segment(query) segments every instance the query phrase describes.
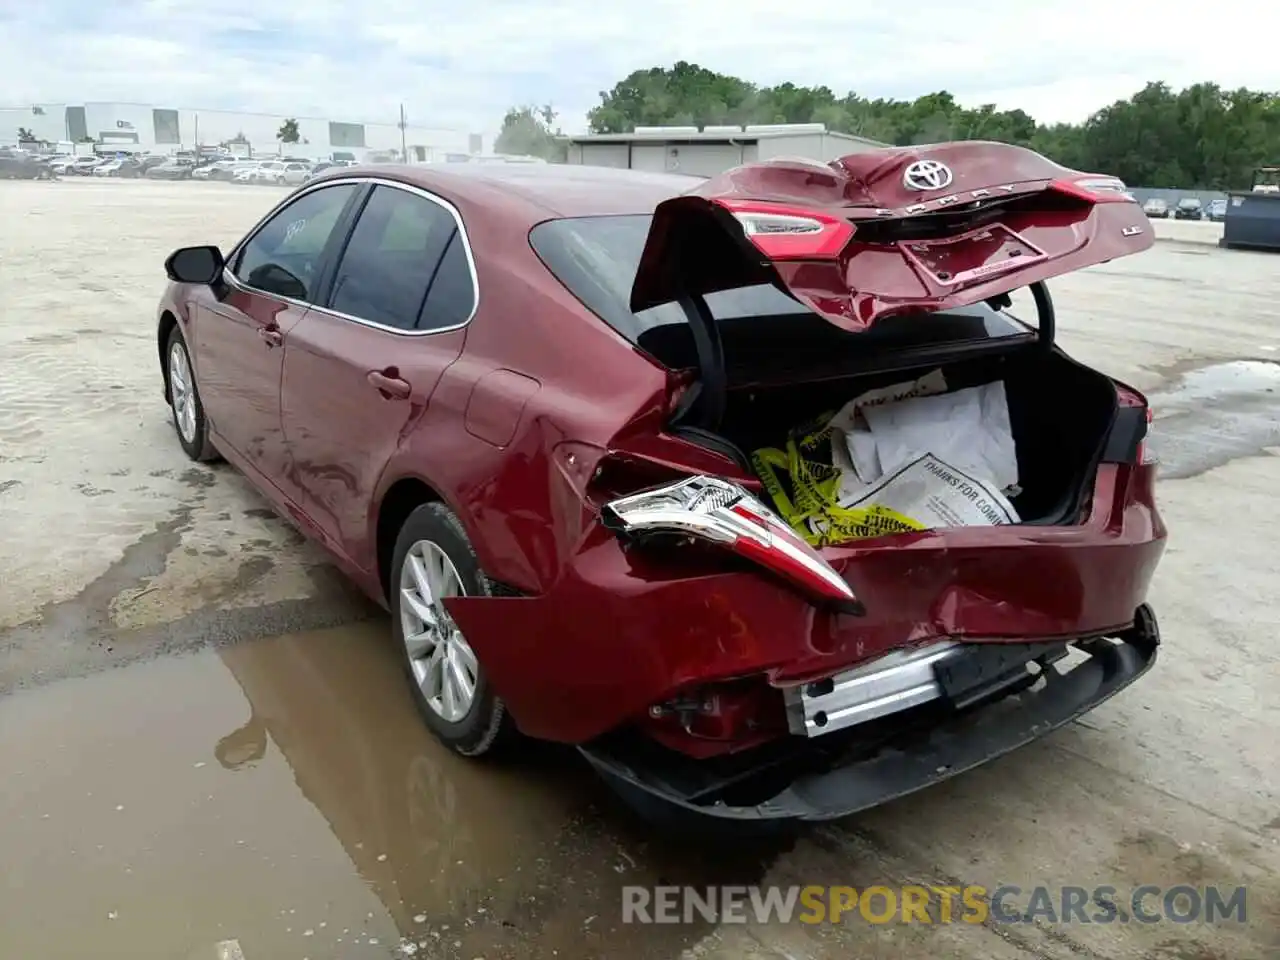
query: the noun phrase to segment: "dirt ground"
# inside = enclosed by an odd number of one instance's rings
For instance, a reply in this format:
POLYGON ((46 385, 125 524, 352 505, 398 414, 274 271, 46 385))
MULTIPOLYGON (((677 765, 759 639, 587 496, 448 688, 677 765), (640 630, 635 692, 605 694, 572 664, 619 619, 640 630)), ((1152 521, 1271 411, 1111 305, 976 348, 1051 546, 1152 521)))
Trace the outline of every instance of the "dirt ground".
POLYGON ((1164 463, 1160 500, 1172 537, 1152 595, 1165 644, 1154 672, 1082 721, 989 766, 868 814, 782 840, 699 847, 667 841, 630 817, 566 752, 539 748, 504 766, 467 763, 440 750, 416 721, 387 643, 387 624, 227 466, 194 467, 180 452, 162 400, 154 330, 163 256, 183 243, 231 243, 279 197, 275 188, 70 179, 56 183, 0 182, 0 732, 0 957, 311 958, 383 957, 850 958, 1257 960, 1280 955, 1280 660, 1276 544, 1280 529, 1280 259, 1217 249, 1218 224, 1157 224, 1162 241, 1151 252, 1056 281, 1060 341, 1071 353, 1151 394, 1157 417, 1154 444, 1164 463), (622 924, 623 884, 1068 885, 1247 885, 1247 923, 892 925, 622 924))

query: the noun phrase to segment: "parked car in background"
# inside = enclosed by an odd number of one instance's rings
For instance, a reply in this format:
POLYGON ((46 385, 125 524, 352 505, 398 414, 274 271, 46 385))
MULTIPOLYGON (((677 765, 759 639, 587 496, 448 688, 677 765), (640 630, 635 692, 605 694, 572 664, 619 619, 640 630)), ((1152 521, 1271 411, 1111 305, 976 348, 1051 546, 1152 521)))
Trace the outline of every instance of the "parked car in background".
POLYGON ((1145 202, 1142 209, 1149 219, 1167 219, 1170 214, 1169 208, 1167 203, 1164 199, 1156 197, 1152 197, 1145 202))
POLYGON ((92 172, 95 177, 135 178, 141 175, 141 167, 137 160, 130 157, 122 157, 108 160, 94 168, 92 172))
POLYGON ((310 164, 299 162, 286 163, 278 178, 278 182, 287 185, 299 185, 307 181, 312 169, 310 164))
POLYGON ((194 170, 192 174, 192 179, 209 180, 230 180, 234 171, 241 162, 235 159, 220 159, 207 164, 194 170))
POLYGON ((145 173, 155 167, 170 161, 170 157, 166 155, 148 154, 139 159, 141 172, 145 173))
POLYGON ((76 158, 66 169, 66 173, 71 175, 90 176, 95 168, 106 162, 104 158, 93 156, 82 156, 76 158))
POLYGON ((1203 218, 1203 205, 1198 197, 1183 197, 1178 202, 1174 210, 1174 220, 1199 220, 1203 218))
POLYGON ((194 162, 188 158, 178 158, 174 157, 145 171, 146 178, 161 180, 183 180, 190 179, 194 168, 194 162))
POLYGON ((263 161, 252 173, 250 180, 254 183, 261 184, 271 184, 280 183, 287 164, 282 161, 276 160, 263 161))
MULTIPOLYGON (((368 596, 385 606, 409 694, 431 732, 460 755, 479 756, 522 734, 572 745, 636 806, 740 820, 839 818, 963 773, 1071 723, 1138 679, 1155 663, 1161 637, 1146 594, 1166 544, 1146 438, 1152 410, 1140 392, 1074 360, 1053 342, 1053 304, 1046 280, 1150 249, 1154 231, 1133 227, 1138 207, 1110 177, 1065 169, 1024 149, 970 141, 856 154, 831 163, 818 185, 810 161, 749 164, 712 179, 550 164, 384 166, 332 171, 283 199, 235 245, 179 248, 163 264, 170 282, 155 312, 158 368, 180 447, 191 460, 229 459, 278 512, 319 543, 368 596), (832 404, 853 412, 920 391, 930 403, 988 387, 1004 412, 1004 479, 987 494, 945 469, 942 487, 965 488, 984 505, 972 524, 902 522, 889 506, 849 511, 846 520, 800 511, 765 467, 835 445, 809 442, 801 424, 831 421, 832 404), (923 159, 959 190, 987 196, 1004 184, 1017 203, 979 201, 959 212, 910 188, 923 159), (1029 289, 1040 323, 1021 321, 1001 295, 1029 289), (946 268, 948 283, 904 283, 902 277, 946 268)), ((953 406, 934 405, 932 438, 954 435, 953 406)), ((811 498, 828 476, 796 470, 811 498)))
POLYGON ((58 174, 48 160, 28 154, 24 151, 0 148, 0 179, 27 179, 31 180, 54 179, 58 174))
POLYGON ((322 173, 340 167, 353 167, 358 165, 356 161, 352 160, 323 160, 314 164, 311 169, 307 178, 307 182, 322 173))
POLYGON ((1207 212, 1208 219, 1214 222, 1222 222, 1226 219, 1227 201, 1225 198, 1219 198, 1214 200, 1207 206, 1207 212))
POLYGON ((257 170, 261 164, 261 161, 254 161, 250 160, 236 165, 232 172, 231 176, 232 182, 243 184, 248 184, 253 182, 256 177, 257 170))

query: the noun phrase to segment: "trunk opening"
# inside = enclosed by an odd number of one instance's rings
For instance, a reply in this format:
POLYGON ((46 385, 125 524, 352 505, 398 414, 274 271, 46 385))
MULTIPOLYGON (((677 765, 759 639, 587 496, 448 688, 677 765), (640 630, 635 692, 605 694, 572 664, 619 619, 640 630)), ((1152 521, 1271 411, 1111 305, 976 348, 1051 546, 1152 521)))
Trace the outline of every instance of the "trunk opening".
POLYGON ((1115 383, 1053 348, 1054 311, 1046 289, 1040 284, 1033 291, 1041 323, 1038 332, 1012 321, 1002 310, 1009 298, 927 316, 916 314, 884 319, 868 332, 849 335, 810 313, 738 318, 720 323, 703 298, 689 298, 680 303, 689 322, 655 326, 640 337, 639 346, 672 368, 692 367, 700 372, 694 387, 682 397, 672 417, 672 432, 693 443, 728 455, 752 474, 751 452, 784 445, 790 431, 870 390, 914 380, 939 370, 946 379, 948 393, 997 382, 1004 385, 1017 460, 1019 493, 1009 498, 1022 524, 1067 525, 1083 522, 1082 512, 1119 406, 1115 383))
MULTIPOLYGON (((997 355, 921 365, 818 381, 735 389, 728 391, 723 421, 714 435, 731 444, 743 455, 764 447, 780 446, 789 431, 869 390, 915 379, 941 369, 951 391, 1000 381, 1004 384, 1016 453, 1021 492, 1010 498, 1023 524, 1065 525, 1078 523, 1118 406, 1115 387, 1108 378, 1079 364, 1057 350, 1044 350, 1031 343, 997 355)), ((705 442, 698 432, 676 430, 695 443, 705 442)))

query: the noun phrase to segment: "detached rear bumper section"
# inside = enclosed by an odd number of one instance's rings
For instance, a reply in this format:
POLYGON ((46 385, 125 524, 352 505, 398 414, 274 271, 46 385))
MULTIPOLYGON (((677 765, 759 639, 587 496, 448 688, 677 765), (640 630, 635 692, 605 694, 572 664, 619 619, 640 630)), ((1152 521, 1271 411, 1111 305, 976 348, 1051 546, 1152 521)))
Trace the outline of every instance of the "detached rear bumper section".
POLYGON ((1133 624, 1115 636, 1035 643, 946 643, 905 654, 876 670, 853 671, 788 693, 788 715, 795 737, 715 762, 691 760, 631 734, 609 736, 580 748, 591 764, 633 805, 730 821, 829 820, 847 816, 936 784, 1028 744, 1092 710, 1142 676, 1154 664, 1161 637, 1153 610, 1145 603, 1136 610, 1133 624), (823 716, 832 733, 821 730, 823 716))

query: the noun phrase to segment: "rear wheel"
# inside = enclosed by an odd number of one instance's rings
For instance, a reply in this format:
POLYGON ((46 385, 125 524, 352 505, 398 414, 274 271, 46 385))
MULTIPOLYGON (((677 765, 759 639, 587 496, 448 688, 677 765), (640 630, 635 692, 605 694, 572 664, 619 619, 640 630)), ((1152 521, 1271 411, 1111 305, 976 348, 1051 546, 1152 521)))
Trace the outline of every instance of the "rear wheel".
POLYGON ((491 587, 457 517, 440 503, 427 503, 415 509, 402 526, 394 549, 390 597, 393 614, 393 630, 416 706, 428 727, 441 741, 462 755, 476 756, 489 752, 514 735, 514 726, 501 700, 495 695, 473 650, 444 606, 445 597, 491 595, 491 587))
POLYGON ((175 428, 181 446, 190 459, 200 462, 206 462, 218 459, 218 453, 209 437, 208 427, 195 379, 189 353, 180 329, 175 326, 169 337, 166 352, 167 373, 170 403, 175 428))

